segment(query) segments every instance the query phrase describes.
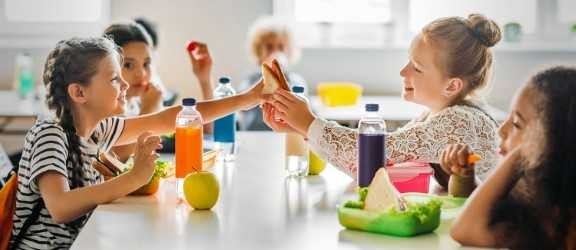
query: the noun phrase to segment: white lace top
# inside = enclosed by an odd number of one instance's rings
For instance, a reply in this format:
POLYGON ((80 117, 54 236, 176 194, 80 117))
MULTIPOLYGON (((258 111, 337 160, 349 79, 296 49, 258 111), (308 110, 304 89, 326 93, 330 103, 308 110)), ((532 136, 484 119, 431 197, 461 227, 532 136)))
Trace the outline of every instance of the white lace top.
MULTIPOLYGON (((463 105, 456 105, 447 108, 433 115, 423 115, 421 119, 416 119, 395 131, 386 134, 386 155, 387 161, 391 161, 396 163, 413 160, 437 163, 443 150, 447 145, 457 143, 467 144, 476 153, 483 157, 476 165, 476 175, 480 180, 484 180, 488 173, 498 160, 497 149, 498 145, 497 138, 497 123, 480 109, 463 105)), ((357 130, 344 127, 332 122, 317 118, 308 129, 308 140, 312 149, 323 158, 352 177, 357 178, 357 130)))

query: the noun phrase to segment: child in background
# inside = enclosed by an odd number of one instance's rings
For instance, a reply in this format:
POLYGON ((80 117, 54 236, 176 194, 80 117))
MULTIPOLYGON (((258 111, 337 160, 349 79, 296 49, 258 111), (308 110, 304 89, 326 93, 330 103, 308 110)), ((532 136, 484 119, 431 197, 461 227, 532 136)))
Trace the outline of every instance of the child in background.
MULTIPOLYGON (((519 92, 514 100, 510 114, 499 130, 499 134, 501 138, 500 153, 505 157, 485 183, 478 188, 468 200, 466 206, 451 228, 451 236, 463 245, 489 247, 502 247, 516 249, 576 249, 576 197, 573 192, 576 188, 576 165, 573 160, 576 149, 576 85, 576 68, 555 67, 543 71, 533 76, 519 92)), ((462 168, 462 158, 468 156, 470 150, 465 144, 446 149, 444 164, 457 171, 462 168)))
POLYGON ((162 95, 161 88, 155 83, 151 82, 151 72, 153 56, 152 48, 153 43, 150 37, 143 27, 134 22, 128 22, 126 23, 118 23, 108 26, 105 30, 103 35, 114 41, 116 45, 122 48, 123 63, 122 68, 122 78, 126 80, 130 86, 127 93, 127 108, 124 114, 130 116, 146 114, 158 111, 162 108, 162 95))
MULTIPOLYGON (((131 116, 147 114, 155 112, 159 110, 163 107, 163 85, 153 81, 154 71, 155 66, 154 62, 155 56, 152 49, 154 48, 154 41, 142 26, 134 22, 128 22, 126 23, 118 23, 110 25, 104 32, 104 36, 113 40, 118 46, 122 48, 122 54, 124 59, 122 67, 122 77, 129 83, 130 87, 127 92, 127 98, 128 102, 126 111, 117 113, 127 116, 131 116)), ((197 50, 204 55, 208 55, 201 60, 192 60, 193 67, 196 69, 194 73, 201 82, 206 81, 210 84, 211 59, 206 46, 200 43, 197 50)), ((133 154, 135 145, 123 145, 125 146, 114 147, 113 151, 120 161, 125 162, 133 154)), ((155 80, 159 80, 158 76, 155 80)))
POLYGON ((155 84, 159 88, 162 93, 164 106, 170 106, 174 104, 177 98, 177 94, 171 91, 167 88, 162 80, 158 71, 157 64, 153 62, 158 61, 158 49, 160 37, 158 30, 158 26, 152 21, 144 17, 139 17, 134 19, 134 22, 141 26, 146 32, 149 36, 152 43, 152 50, 153 54, 152 56, 151 73, 151 82, 155 84))
MULTIPOLYGON (((56 115, 54 119, 38 121, 29 131, 26 136, 23 156, 18 169, 18 180, 16 206, 12 231, 12 248, 17 249, 52 249, 69 248, 96 206, 127 195, 148 182, 154 171, 154 162, 159 156, 154 152, 160 142, 159 135, 174 131, 176 117, 182 106, 173 106, 156 113, 128 118, 112 117, 119 111, 123 111, 129 84, 121 78, 121 56, 115 43, 105 38, 75 38, 59 42, 49 54, 45 64, 43 79, 47 89, 47 104, 56 115), (91 163, 100 152, 105 152, 115 145, 130 144, 136 142, 134 168, 123 174, 103 183, 103 176, 92 167, 91 163)), ((261 101, 262 84, 257 84, 252 88, 235 96, 214 101, 200 102, 196 106, 206 123, 238 110, 251 108, 261 101)))
MULTIPOLYGON (((477 175, 483 180, 497 160, 497 143, 496 132, 498 125, 494 119, 482 109, 478 101, 473 99, 476 92, 487 85, 492 66, 492 53, 490 47, 494 46, 501 38, 500 29, 495 23, 482 15, 472 14, 468 18, 452 17, 438 19, 425 26, 419 35, 415 37, 410 48, 409 61, 399 74, 403 77, 403 99, 429 107, 429 111, 396 131, 386 134, 386 156, 388 161, 401 162, 413 160, 429 162, 437 162, 442 151, 448 144, 463 143, 470 145, 474 151, 481 155, 482 159, 476 166, 477 175)), ((344 127, 317 117, 310 110, 307 104, 290 93, 280 90, 273 95, 264 108, 265 121, 276 131, 294 131, 306 136, 312 149, 325 159, 352 177, 357 178, 357 130, 344 127), (282 119, 285 123, 277 121, 274 116, 282 119)), ((384 109, 396 107, 381 107, 384 109)))

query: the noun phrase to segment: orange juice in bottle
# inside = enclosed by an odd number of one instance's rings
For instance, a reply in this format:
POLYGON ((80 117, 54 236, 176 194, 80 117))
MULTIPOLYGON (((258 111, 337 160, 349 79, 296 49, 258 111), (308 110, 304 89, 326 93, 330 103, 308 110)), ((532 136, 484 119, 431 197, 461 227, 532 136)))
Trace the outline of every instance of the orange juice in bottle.
POLYGON ((177 116, 176 121, 176 132, 175 141, 176 147, 175 151, 176 165, 176 174, 178 189, 178 197, 183 197, 182 186, 183 178, 190 173, 194 171, 202 171, 203 140, 203 123, 201 115, 196 109, 196 100, 193 98, 184 98, 182 101, 182 109, 177 116))
POLYGON ((202 140, 203 134, 202 127, 178 127, 176 130, 176 178, 184 178, 188 174, 194 171, 202 171, 202 153, 203 149, 202 140))

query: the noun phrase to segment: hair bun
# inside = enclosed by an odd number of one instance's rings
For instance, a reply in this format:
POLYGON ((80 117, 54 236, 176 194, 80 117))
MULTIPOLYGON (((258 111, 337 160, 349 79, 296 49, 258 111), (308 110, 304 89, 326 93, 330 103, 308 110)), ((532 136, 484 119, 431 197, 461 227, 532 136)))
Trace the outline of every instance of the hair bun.
POLYGON ((492 47, 500 41, 502 37, 500 28, 495 22, 487 18, 483 15, 479 14, 470 14, 467 19, 470 25, 470 28, 476 37, 483 44, 488 47, 492 47))

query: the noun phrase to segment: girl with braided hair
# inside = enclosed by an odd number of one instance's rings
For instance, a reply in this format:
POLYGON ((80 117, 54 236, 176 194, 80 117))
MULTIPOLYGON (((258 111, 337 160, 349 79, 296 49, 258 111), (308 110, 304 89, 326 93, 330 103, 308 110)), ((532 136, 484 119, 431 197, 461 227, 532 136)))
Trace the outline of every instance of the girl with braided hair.
MULTIPOLYGON (((111 117, 125 105, 128 85, 121 77, 121 56, 115 43, 105 38, 74 38, 59 42, 49 54, 45 64, 43 80, 47 88, 47 104, 56 116, 50 120, 38 120, 26 135, 22 159, 19 165, 17 195, 11 246, 16 249, 52 249, 69 248, 94 208, 99 205, 129 194, 148 182, 154 172, 154 162, 158 157, 155 151, 161 144, 158 135, 174 131, 177 113, 181 110, 181 106, 173 106, 152 114, 127 118, 111 117), (99 153, 108 151, 112 146, 129 144, 136 142, 134 168, 123 174, 105 182, 102 175, 90 166, 99 153)), ((238 95, 215 101, 199 102, 197 107, 206 123, 241 109, 248 109, 260 103, 262 83, 238 95)))

